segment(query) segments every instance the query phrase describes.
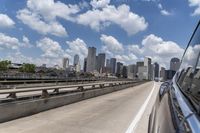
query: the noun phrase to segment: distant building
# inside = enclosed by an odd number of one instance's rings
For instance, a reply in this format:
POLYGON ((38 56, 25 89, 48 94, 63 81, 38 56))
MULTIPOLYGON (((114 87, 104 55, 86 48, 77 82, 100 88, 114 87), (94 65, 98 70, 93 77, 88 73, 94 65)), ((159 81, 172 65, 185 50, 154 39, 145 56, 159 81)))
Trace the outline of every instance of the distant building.
POLYGON ((100 53, 98 54, 97 63, 97 71, 100 73, 102 73, 103 69, 105 66, 105 57, 106 57, 105 53, 100 53))
POLYGON ((63 65, 63 69, 66 70, 69 66, 69 59, 65 57, 64 59, 63 57, 63 63, 62 61, 63 65))
POLYGON ((110 70, 110 59, 106 59, 106 72, 108 73, 112 72, 110 70))
POLYGON ((84 58, 84 60, 83 71, 86 72, 87 68, 87 58, 84 58))
POLYGON ((158 79, 159 77, 159 65, 156 61, 154 64, 154 79, 158 79))
POLYGON ((80 72, 81 70, 81 66, 79 60, 78 62, 75 66, 75 70, 76 72, 80 72))
POLYGON ((175 74, 177 72, 173 70, 167 70, 165 71, 166 73, 166 80, 171 80, 175 74))
POLYGON ((110 61, 110 66, 112 75, 113 74, 115 74, 116 70, 116 58, 111 58, 110 61))
POLYGON ((180 59, 176 58, 172 58, 170 61, 170 70, 177 71, 179 69, 180 65, 181 64, 180 59))
POLYGON ((166 79, 166 71, 164 67, 161 67, 160 73, 160 77, 161 81, 165 81, 166 79))
POLYGON ((147 80, 147 66, 139 66, 138 69, 138 73, 137 76, 138 74, 138 79, 143 80, 147 80))
POLYGON ((46 68, 46 64, 42 64, 42 66, 40 66, 46 68))
POLYGON ((138 75, 138 71, 139 67, 140 67, 144 66, 144 62, 140 61, 138 62, 136 62, 136 71, 138 75))
POLYGON ((154 80, 154 73, 155 75, 154 70, 154 64, 151 64, 151 68, 150 73, 151 79, 149 80, 154 80))
POLYGON ((128 65, 127 76, 127 78, 131 79, 135 79, 136 77, 136 65, 134 64, 130 65, 128 65))
POLYGON ((123 66, 122 72, 122 76, 123 78, 127 78, 127 66, 123 66))
POLYGON ((77 53, 74 57, 74 63, 73 63, 75 67, 79 62, 79 55, 77 53))
POLYGON ((94 72, 96 68, 96 48, 94 47, 89 47, 88 49, 87 64, 86 71, 89 72, 94 72))
POLYGON ((147 57, 145 57, 144 60, 144 66, 146 66, 147 70, 147 72, 146 77, 147 75, 146 79, 149 80, 151 79, 151 58, 147 57))
POLYGON ((117 62, 116 71, 116 76, 118 77, 122 77, 122 75, 123 63, 119 62, 117 62))

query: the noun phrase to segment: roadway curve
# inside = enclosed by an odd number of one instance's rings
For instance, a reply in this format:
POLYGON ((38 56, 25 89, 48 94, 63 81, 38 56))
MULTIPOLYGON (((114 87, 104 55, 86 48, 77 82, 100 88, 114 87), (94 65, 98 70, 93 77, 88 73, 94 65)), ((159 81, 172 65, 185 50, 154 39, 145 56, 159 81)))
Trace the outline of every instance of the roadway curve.
POLYGON ((136 128, 133 130, 129 130, 139 133, 143 133, 147 132, 148 117, 157 93, 160 83, 155 83, 155 87, 154 87, 154 82, 149 82, 144 84, 127 89, 105 95, 68 105, 47 111, 34 115, 27 117, 0 124, 0 133, 62 133, 128 133, 128 129, 130 129, 133 124, 136 128), (141 113, 141 109, 146 101, 148 101, 147 107, 146 107, 144 112, 140 118, 139 116, 139 121, 135 121, 137 119, 136 116, 141 113), (155 88, 151 96, 149 101, 147 100, 153 88, 155 88), (136 123, 133 123, 134 120, 136 123))

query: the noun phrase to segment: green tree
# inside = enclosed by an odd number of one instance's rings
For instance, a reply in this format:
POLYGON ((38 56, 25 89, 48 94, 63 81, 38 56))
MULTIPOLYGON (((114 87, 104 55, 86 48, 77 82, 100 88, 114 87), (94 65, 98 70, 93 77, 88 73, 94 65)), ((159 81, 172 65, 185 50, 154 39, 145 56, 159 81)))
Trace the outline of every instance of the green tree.
POLYGON ((0 71, 4 71, 8 70, 9 66, 11 65, 11 61, 5 60, 4 61, 0 61, 0 71))
POLYGON ((24 63, 22 66, 22 67, 19 68, 19 71, 29 73, 34 73, 35 71, 35 67, 37 67, 33 64, 24 63))

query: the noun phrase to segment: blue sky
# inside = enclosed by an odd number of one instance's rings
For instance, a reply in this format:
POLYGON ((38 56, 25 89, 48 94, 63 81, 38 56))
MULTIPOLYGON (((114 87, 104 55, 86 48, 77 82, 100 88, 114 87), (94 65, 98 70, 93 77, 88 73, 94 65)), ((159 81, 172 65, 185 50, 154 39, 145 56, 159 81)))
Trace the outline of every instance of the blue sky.
POLYGON ((132 64, 139 60, 142 60, 146 55, 152 58, 153 62, 158 62, 163 66, 168 67, 170 58, 175 56, 180 58, 199 19, 200 11, 200 0, 98 0, 84 0, 28 0, 0 0, 0 60, 7 59, 20 63, 25 62, 36 63, 38 66, 44 63, 50 66, 61 63, 62 57, 68 57, 72 63, 74 54, 79 54, 81 61, 87 56, 87 47, 91 46, 95 46, 98 52, 104 52, 107 54, 107 58, 116 57, 118 61, 120 61, 126 64, 132 64))

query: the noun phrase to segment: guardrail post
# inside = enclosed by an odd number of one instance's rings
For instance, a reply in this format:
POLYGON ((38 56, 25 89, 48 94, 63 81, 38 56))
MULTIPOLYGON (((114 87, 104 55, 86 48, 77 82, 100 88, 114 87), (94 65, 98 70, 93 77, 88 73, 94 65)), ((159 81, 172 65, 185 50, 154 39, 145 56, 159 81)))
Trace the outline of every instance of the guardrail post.
POLYGON ((13 92, 11 93, 7 96, 7 98, 11 98, 16 99, 17 98, 16 93, 13 92))
POLYGON ((58 88, 54 89, 53 93, 54 92, 55 93, 59 93, 59 89, 58 88))
POLYGON ((110 85, 112 88, 113 84, 114 83, 109 83, 109 87, 110 85))
POLYGON ((95 85, 92 85, 93 90, 95 87, 95 85))
POLYGON ((41 98, 45 98, 49 97, 49 94, 47 90, 42 90, 42 93, 41 98))
POLYGON ((99 87, 102 88, 104 87, 104 84, 100 84, 99 87))
POLYGON ((78 89, 80 91, 84 91, 84 90, 83 86, 78 86, 77 90, 78 89))

